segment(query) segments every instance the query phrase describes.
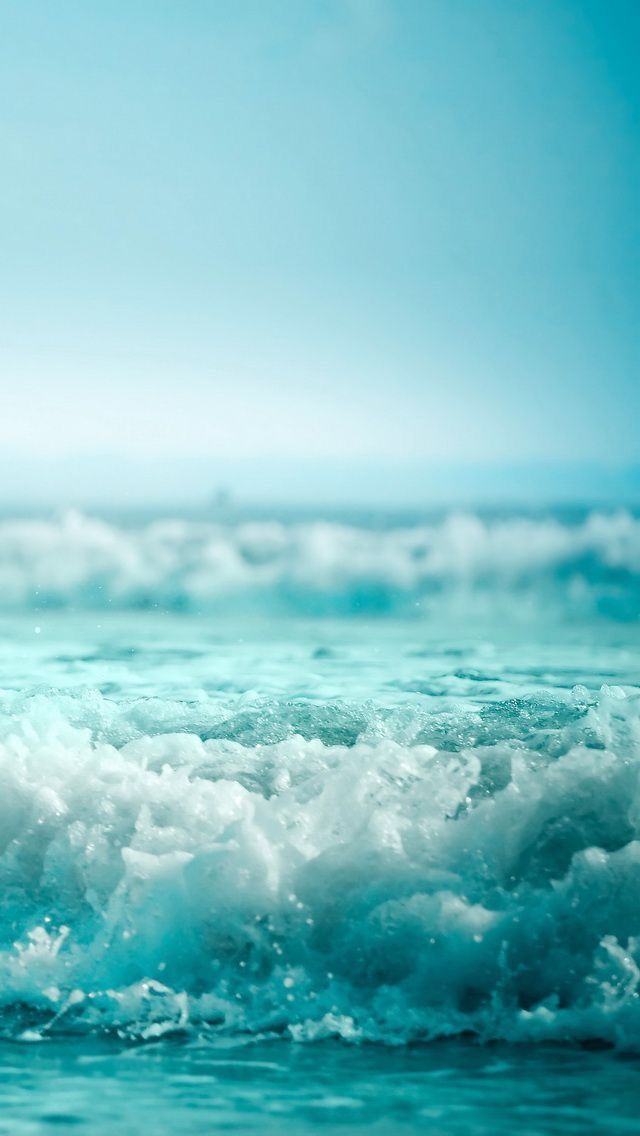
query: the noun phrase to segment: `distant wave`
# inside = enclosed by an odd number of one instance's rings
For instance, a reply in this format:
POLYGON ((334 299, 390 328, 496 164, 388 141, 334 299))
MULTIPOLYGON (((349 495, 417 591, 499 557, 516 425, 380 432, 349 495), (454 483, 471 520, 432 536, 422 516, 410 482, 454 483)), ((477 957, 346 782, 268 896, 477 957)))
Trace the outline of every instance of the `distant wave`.
POLYGON ((286 613, 423 615, 452 604, 474 609, 505 603, 523 616, 549 605, 566 614, 600 614, 626 620, 640 615, 640 520, 627 512, 594 512, 578 523, 524 516, 498 520, 467 514, 453 514, 435 523, 381 530, 320 520, 303 522, 261 521, 226 524, 167 519, 132 528, 73 513, 51 520, 6 520, 0 523, 0 605, 5 609, 35 609, 59 606, 86 609, 140 609, 156 607, 178 611, 215 611, 256 609, 286 613))
POLYGON ((0 1032, 34 1041, 58 1032, 106 1030, 145 1039, 188 1029, 244 1037, 281 1035, 305 1042, 329 1036, 399 1043, 470 1031, 485 1041, 598 1040, 640 1049, 640 708, 638 696, 613 688, 593 697, 578 687, 564 696, 529 698, 439 717, 433 745, 429 714, 416 712, 411 738, 405 714, 401 731, 360 707, 361 727, 349 745, 323 741, 324 716, 306 738, 292 730, 292 704, 272 703, 266 721, 281 718, 282 741, 243 743, 232 720, 206 723, 202 706, 143 701, 115 705, 96 693, 5 696, 0 707, 0 876, 4 912, 0 932, 0 1032))

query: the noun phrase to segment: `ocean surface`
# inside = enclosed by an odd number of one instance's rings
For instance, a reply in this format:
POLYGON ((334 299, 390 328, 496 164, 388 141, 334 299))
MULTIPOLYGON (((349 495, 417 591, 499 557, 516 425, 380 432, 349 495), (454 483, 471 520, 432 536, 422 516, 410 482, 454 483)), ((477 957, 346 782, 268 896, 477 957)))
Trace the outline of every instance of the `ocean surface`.
POLYGON ((581 509, 431 515, 39 516, 0 518, 0 1133, 352 1132, 501 1133, 623 1133, 640 1131, 640 520, 631 511, 581 509))

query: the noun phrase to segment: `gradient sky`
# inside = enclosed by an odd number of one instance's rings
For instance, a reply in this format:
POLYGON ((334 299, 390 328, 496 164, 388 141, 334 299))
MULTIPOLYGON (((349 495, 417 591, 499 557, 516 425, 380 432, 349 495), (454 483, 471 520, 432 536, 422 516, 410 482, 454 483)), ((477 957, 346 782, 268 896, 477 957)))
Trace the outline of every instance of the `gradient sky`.
POLYGON ((296 469, 355 464, 561 462, 632 463, 640 457, 640 4, 618 0, 170 0, 0 0, 0 450, 21 483, 81 467, 89 489, 93 461, 98 485, 118 463, 144 462, 148 471, 211 462, 212 481, 232 467, 296 469))

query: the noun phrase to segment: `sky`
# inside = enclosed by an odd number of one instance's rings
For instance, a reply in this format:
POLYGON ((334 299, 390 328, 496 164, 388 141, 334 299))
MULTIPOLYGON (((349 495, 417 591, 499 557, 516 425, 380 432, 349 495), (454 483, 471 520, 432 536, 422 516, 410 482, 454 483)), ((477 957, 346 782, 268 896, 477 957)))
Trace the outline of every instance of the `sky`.
POLYGON ((0 499, 109 496, 193 498, 225 483, 243 495, 415 497, 425 483, 418 471, 463 469, 462 480, 501 489, 510 469, 526 470, 529 485, 557 480, 597 487, 601 467, 612 485, 629 484, 621 470, 640 462, 640 4, 617 0, 78 0, 0 0, 0 499))

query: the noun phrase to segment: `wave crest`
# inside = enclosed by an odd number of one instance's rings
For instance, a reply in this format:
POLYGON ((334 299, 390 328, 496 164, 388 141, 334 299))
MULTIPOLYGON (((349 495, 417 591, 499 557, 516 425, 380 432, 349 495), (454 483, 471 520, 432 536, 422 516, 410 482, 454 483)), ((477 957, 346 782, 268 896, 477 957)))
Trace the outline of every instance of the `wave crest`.
POLYGON ((59 1030, 105 1029, 146 1038, 189 1027, 251 1036, 280 1033, 305 1041, 330 1035, 395 1043, 472 1031, 485 1040, 594 1039, 640 1048, 640 697, 607 688, 595 699, 579 688, 565 696, 526 699, 520 723, 511 703, 491 708, 502 717, 501 740, 488 743, 473 729, 475 713, 452 714, 437 746, 426 741, 425 717, 416 720, 413 740, 395 740, 392 725, 366 724, 351 744, 332 744, 295 734, 276 742, 244 744, 231 736, 207 738, 203 723, 169 734, 148 710, 115 707, 97 695, 36 697, 13 702, 0 717, 0 868, 4 917, 0 934, 0 994, 5 1032, 37 1038, 59 1030))
POLYGON ((222 610, 251 606, 272 611, 341 614, 393 612, 416 616, 449 602, 483 605, 517 601, 520 612, 554 603, 570 613, 601 613, 625 619, 636 618, 640 611, 640 519, 624 511, 616 514, 593 513, 577 524, 527 517, 491 520, 472 515, 451 515, 436 523, 383 530, 326 522, 288 523, 277 521, 221 524, 167 519, 132 528, 73 513, 56 520, 17 520, 0 522, 0 601, 4 608, 71 606, 78 608, 159 608, 193 611, 222 610))

